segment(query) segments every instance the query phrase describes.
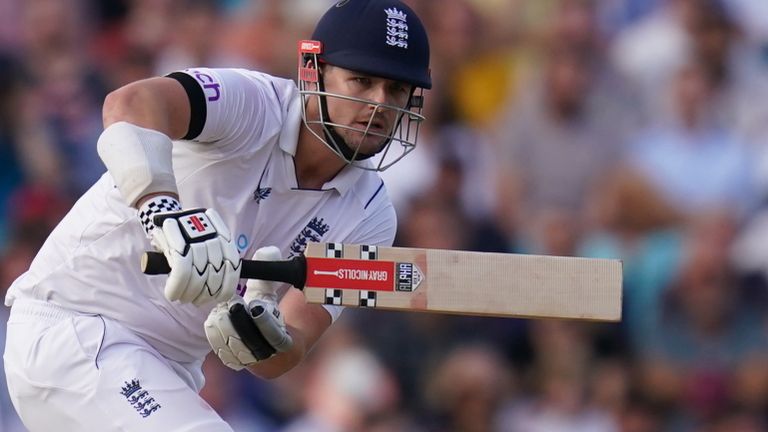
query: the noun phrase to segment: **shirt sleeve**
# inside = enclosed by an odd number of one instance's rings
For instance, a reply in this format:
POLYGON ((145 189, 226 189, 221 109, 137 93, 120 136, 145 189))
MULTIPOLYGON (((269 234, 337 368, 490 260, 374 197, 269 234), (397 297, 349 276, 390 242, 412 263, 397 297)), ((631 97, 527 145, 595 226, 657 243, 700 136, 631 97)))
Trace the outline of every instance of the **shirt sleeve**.
POLYGON ((392 246, 395 236, 397 228, 397 216, 393 205, 389 197, 383 180, 377 177, 376 182, 372 182, 371 187, 366 191, 366 195, 361 197, 361 202, 364 206, 365 216, 361 222, 349 233, 343 241, 345 243, 375 245, 386 247, 392 246))
POLYGON ((338 319, 345 308, 344 306, 328 305, 323 304, 322 307, 328 312, 331 317, 333 323, 338 319))
POLYGON ((268 130, 279 128, 282 122, 281 113, 281 102, 277 87, 267 75, 240 69, 226 69, 194 68, 169 74, 168 77, 177 80, 184 88, 190 101, 191 117, 187 133, 183 139, 203 143, 212 143, 219 147, 230 147, 235 149, 247 143, 264 142, 262 138, 268 130))

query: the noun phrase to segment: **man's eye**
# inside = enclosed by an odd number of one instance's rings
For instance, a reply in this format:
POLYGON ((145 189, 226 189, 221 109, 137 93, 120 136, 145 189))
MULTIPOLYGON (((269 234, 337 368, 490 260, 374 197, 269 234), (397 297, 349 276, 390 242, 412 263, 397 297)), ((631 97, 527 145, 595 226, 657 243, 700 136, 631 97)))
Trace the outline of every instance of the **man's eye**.
POLYGON ((410 92, 410 87, 406 85, 400 84, 392 84, 389 90, 396 94, 405 94, 410 92))
POLYGON ((363 85, 367 85, 370 84, 370 79, 366 77, 356 77, 353 79, 355 83, 363 85))

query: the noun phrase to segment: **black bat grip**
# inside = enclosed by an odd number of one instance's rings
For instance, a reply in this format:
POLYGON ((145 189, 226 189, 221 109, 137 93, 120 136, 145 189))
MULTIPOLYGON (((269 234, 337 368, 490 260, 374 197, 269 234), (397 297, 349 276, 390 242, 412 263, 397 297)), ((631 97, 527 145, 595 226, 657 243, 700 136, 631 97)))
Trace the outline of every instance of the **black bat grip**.
MULTIPOLYGON (((248 279, 255 279, 284 282, 290 284, 299 289, 303 289, 305 285, 307 266, 306 259, 302 254, 289 260, 277 261, 241 260, 241 268, 240 277, 248 279)), ((164 255, 159 252, 149 251, 142 254, 141 268, 144 273, 149 275, 168 274, 171 269, 164 255)))

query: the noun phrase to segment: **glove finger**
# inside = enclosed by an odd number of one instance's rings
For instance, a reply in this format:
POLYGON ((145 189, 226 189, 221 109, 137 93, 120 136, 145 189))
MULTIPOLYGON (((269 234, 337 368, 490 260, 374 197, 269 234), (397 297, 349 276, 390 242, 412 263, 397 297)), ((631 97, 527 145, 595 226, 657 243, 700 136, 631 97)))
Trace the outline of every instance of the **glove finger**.
MULTIPOLYGON (((233 323, 232 309, 241 311, 246 314, 245 306, 240 298, 238 300, 227 303, 228 307, 227 312, 216 322, 224 335, 228 335, 226 342, 230 350, 242 364, 247 365, 269 357, 275 351, 268 347, 269 351, 261 350, 254 351, 251 347, 252 344, 246 342, 247 337, 237 331, 238 327, 234 324, 237 320, 236 317, 233 323)), ((249 322, 251 317, 248 317, 249 322)))
POLYGON ((222 240, 217 238, 217 239, 210 240, 203 243, 206 247, 207 259, 208 263, 214 267, 213 271, 214 270, 220 271, 222 268, 222 264, 224 260, 223 249, 225 246, 222 240))
POLYGON ((266 340, 277 351, 284 352, 289 350, 293 344, 292 337, 288 334, 282 321, 278 318, 279 314, 278 310, 271 306, 263 309, 261 313, 253 317, 253 321, 259 329, 266 340))
POLYGON ((221 258, 223 265, 222 269, 224 273, 221 288, 215 295, 218 300, 229 300, 233 295, 240 277, 240 255, 237 247, 232 240, 231 232, 228 227, 215 209, 207 209, 206 214, 219 235, 218 239, 220 248, 221 258))
MULTIPOLYGON (((277 298, 276 294, 279 287, 279 282, 251 279, 246 284, 247 289, 243 297, 248 305, 252 300, 259 299, 264 299, 275 302, 277 298)), ((267 246, 258 249, 253 256, 253 260, 272 261, 276 261, 282 258, 280 250, 275 246, 267 246)))
POLYGON ((178 224, 178 220, 173 218, 168 218, 163 221, 162 230, 169 249, 177 250, 181 254, 185 254, 187 243, 178 224))
POLYGON ((237 268, 233 267, 233 263, 228 261, 224 263, 222 286, 221 290, 214 297, 219 301, 227 301, 235 294, 235 290, 239 281, 240 272, 239 263, 237 268))
POLYGON ((225 238, 228 242, 232 240, 231 234, 229 229, 220 216, 216 210, 211 208, 206 210, 205 212, 219 236, 225 238))
POLYGON ((219 329, 218 322, 221 315, 228 315, 228 309, 225 304, 219 304, 210 312, 204 323, 204 330, 208 341, 210 345, 217 354, 218 355, 217 351, 225 347, 228 349, 225 338, 224 337, 219 329))
POLYGON ((253 279, 249 279, 246 283, 246 290, 243 296, 247 303, 256 300, 260 300, 277 303, 277 291, 279 287, 279 282, 268 281, 253 279))
POLYGON ((189 254, 192 255, 193 264, 199 275, 201 275, 205 272, 209 262, 208 257, 208 248, 204 241, 200 243, 189 243, 189 250, 190 248, 189 254))
POLYGON ((233 266, 237 266, 241 260, 239 252, 235 243, 230 241, 222 244, 223 259, 232 263, 233 266))
POLYGON ((205 284, 208 278, 210 269, 207 264, 207 250, 204 243, 192 243, 188 245, 190 250, 188 255, 191 255, 190 278, 179 299, 183 303, 191 303, 206 290, 205 284))
POLYGON ((225 278, 231 266, 230 262, 224 260, 223 257, 222 249, 227 246, 223 239, 217 239, 206 242, 208 260, 207 271, 207 276, 204 289, 200 292, 199 296, 193 300, 193 304, 198 305, 206 303, 213 299, 224 298, 224 300, 229 299, 232 295, 226 296, 227 291, 233 295, 236 282, 225 278), (221 293, 223 289, 224 294, 221 293))
POLYGON ((240 279, 240 252, 238 252, 237 247, 233 241, 229 229, 217 211, 213 209, 208 209, 206 213, 219 234, 218 238, 221 256, 221 259, 224 264, 229 263, 230 265, 224 267, 225 271, 224 282, 222 287, 225 293, 220 296, 228 299, 234 294, 234 290, 237 286, 237 283, 240 279))
POLYGON ((207 292, 206 280, 208 272, 207 270, 201 275, 197 275, 194 268, 190 271, 193 273, 190 278, 179 299, 180 302, 185 303, 192 303, 199 297, 207 297, 207 292))
POLYGON ((255 252, 252 259, 257 260, 267 261, 271 261, 280 260, 282 256, 279 248, 275 246, 268 246, 257 249, 255 252))
POLYGON ((150 233, 150 240, 151 244, 155 247, 155 249, 161 252, 166 252, 169 248, 169 246, 163 231, 161 228, 155 228, 150 233))
POLYGON ((210 302, 218 297, 218 295, 224 287, 222 287, 224 272, 222 271, 216 272, 210 264, 207 271, 207 278, 204 283, 202 290, 199 292, 198 296, 193 299, 192 303, 197 306, 203 305, 210 302))
POLYGON ((164 292, 165 297, 171 301, 180 300, 192 278, 193 269, 191 263, 191 258, 189 255, 185 256, 180 255, 177 251, 172 250, 167 253, 168 260, 171 270, 165 285, 164 292))
POLYGON ((248 360, 248 353, 241 353, 244 361, 241 361, 227 342, 229 338, 224 335, 226 334, 230 335, 234 334, 229 321, 227 303, 220 303, 217 307, 212 310, 205 322, 204 329, 207 339, 213 351, 221 360, 225 365, 235 370, 240 370, 244 368, 247 363, 255 362, 255 358, 248 360))
POLYGON ((224 287, 223 285, 226 268, 229 264, 219 262, 218 267, 212 262, 208 265, 207 270, 206 289, 201 292, 201 295, 206 296, 210 299, 215 298, 224 287))
POLYGON ((226 267, 226 263, 223 258, 222 248, 224 244, 219 238, 206 242, 208 258, 208 276, 206 282, 206 289, 201 292, 202 297, 208 297, 208 299, 204 299, 205 302, 216 297, 223 288, 223 285, 226 267))
POLYGON ((216 296, 219 301, 225 301, 230 299, 235 294, 235 290, 240 280, 241 262, 240 256, 236 246, 234 243, 222 243, 222 248, 224 256, 224 279, 222 282, 222 288, 216 296))

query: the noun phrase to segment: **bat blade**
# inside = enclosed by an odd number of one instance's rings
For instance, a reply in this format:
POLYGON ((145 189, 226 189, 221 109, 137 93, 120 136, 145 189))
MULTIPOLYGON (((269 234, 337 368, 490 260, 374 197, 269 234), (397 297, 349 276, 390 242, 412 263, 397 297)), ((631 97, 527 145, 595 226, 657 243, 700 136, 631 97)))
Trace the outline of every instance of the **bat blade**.
POLYGON ((335 243, 312 243, 307 246, 307 279, 304 291, 308 302, 360 307, 473 315, 536 318, 561 318, 606 321, 619 321, 621 317, 622 283, 622 264, 620 260, 493 253, 354 245, 335 243))

